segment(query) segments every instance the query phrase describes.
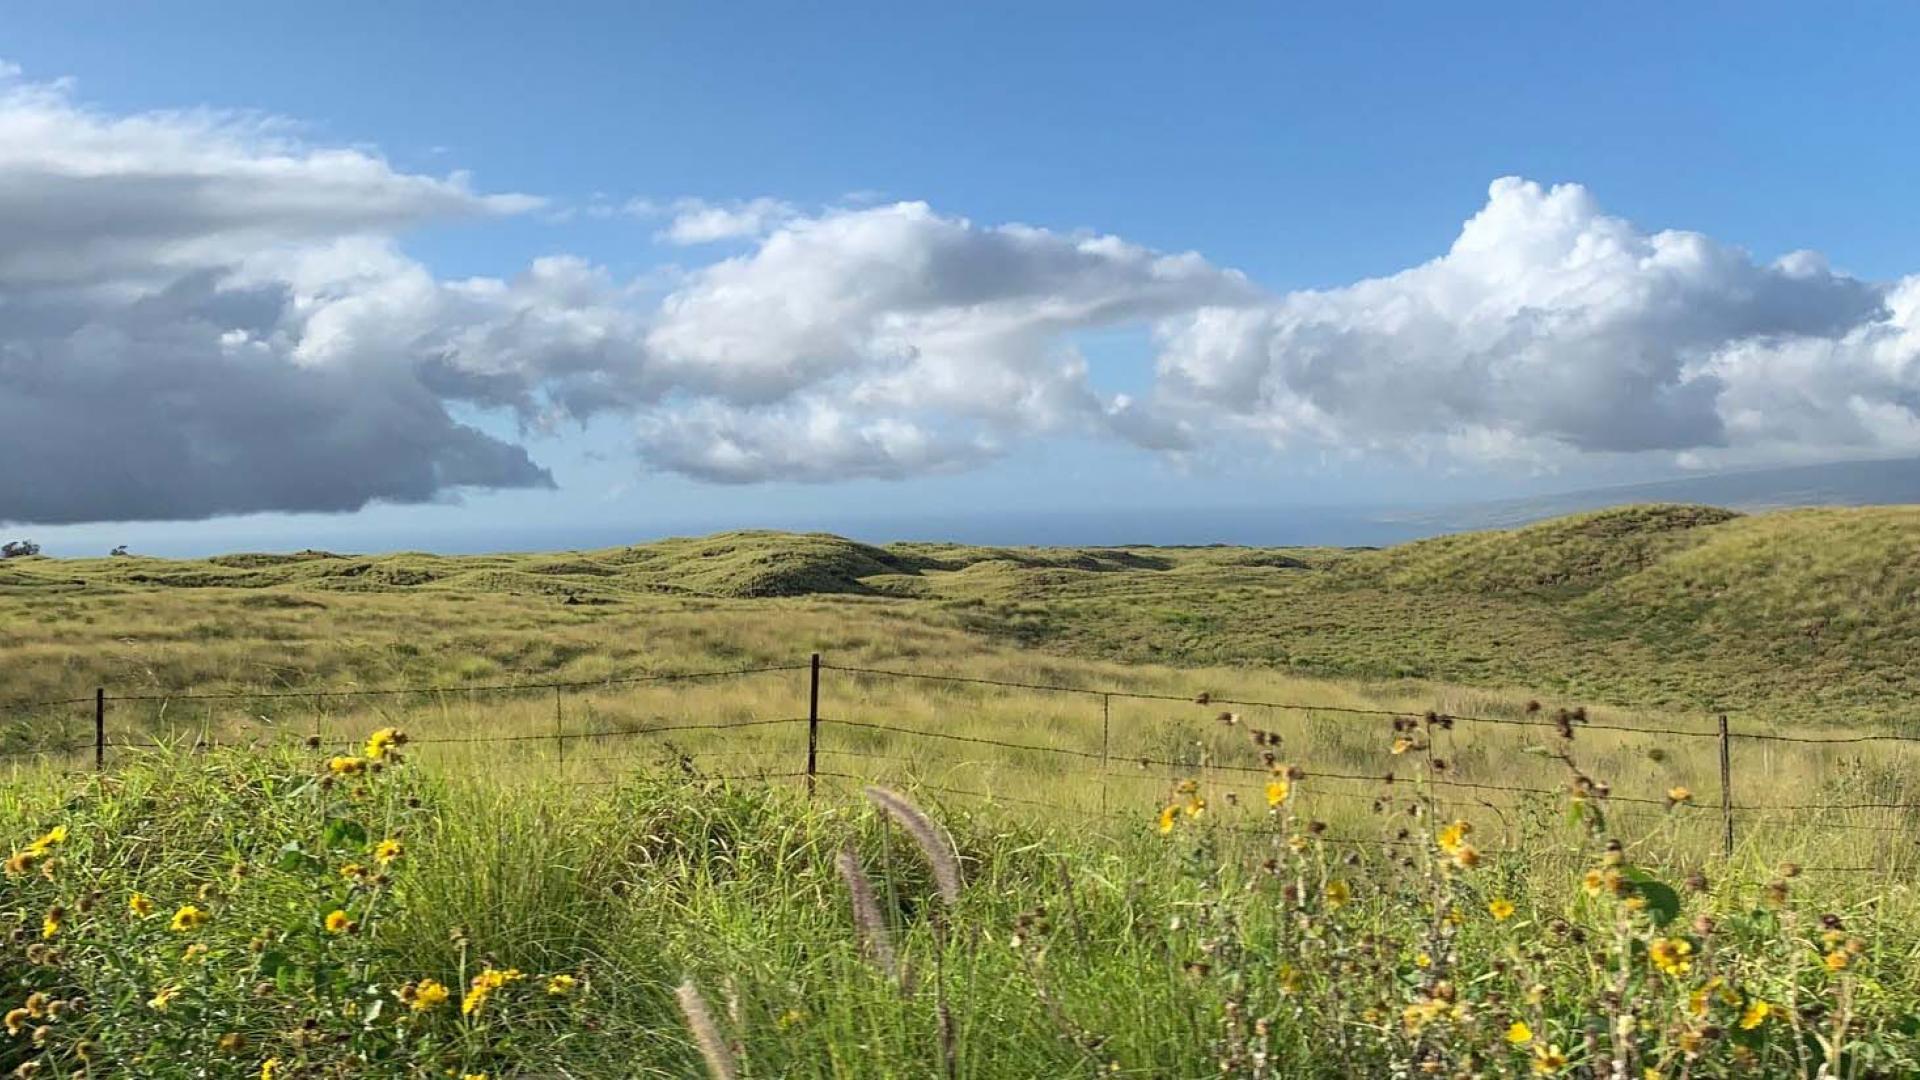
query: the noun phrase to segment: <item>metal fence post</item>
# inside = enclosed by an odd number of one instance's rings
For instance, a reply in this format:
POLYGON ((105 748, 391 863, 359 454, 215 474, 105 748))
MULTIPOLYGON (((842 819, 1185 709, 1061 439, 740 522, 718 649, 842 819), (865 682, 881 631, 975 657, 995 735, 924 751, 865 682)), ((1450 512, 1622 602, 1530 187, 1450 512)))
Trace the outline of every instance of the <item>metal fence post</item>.
POLYGON ((559 762, 564 765, 565 755, 565 739, 563 723, 562 702, 562 688, 558 685, 554 685, 555 703, 554 723, 556 746, 556 755, 559 762))
POLYGON ((808 797, 814 795, 816 780, 819 725, 819 703, 821 656, 816 652, 811 655, 810 671, 806 781, 808 797))
POLYGON ((1101 766, 1102 772, 1100 785, 1101 801, 1101 811, 1103 815, 1108 811, 1108 794, 1110 763, 1109 758, 1110 736, 1110 714, 1111 694, 1105 693, 1101 694, 1102 703, 1102 729, 1101 766))
POLYGON ((97 687, 95 699, 95 771, 104 771, 106 742, 105 731, 105 692, 103 687, 97 687))
POLYGON ((1725 856, 1731 859, 1734 849, 1734 824, 1731 781, 1730 733, 1728 719, 1724 713, 1718 716, 1718 735, 1719 739, 1721 803, 1724 830, 1723 843, 1725 856))

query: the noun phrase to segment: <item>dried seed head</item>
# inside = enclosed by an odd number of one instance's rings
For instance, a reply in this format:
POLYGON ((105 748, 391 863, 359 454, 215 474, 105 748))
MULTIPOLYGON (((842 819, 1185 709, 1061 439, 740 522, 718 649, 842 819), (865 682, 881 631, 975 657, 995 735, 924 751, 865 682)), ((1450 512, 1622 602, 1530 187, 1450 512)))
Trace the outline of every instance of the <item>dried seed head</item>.
POLYGON ((962 881, 959 863, 950 845, 926 815, 902 795, 884 788, 873 786, 866 788, 867 797, 896 820, 915 840, 932 870, 942 898, 950 908, 958 903, 962 881))

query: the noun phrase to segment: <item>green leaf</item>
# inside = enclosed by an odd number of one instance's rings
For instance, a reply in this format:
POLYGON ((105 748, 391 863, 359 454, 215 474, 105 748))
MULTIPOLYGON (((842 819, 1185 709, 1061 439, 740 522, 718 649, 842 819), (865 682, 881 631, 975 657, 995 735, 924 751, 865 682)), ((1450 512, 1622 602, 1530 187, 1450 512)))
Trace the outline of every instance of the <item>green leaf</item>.
POLYGON ((1643 870, 1633 867, 1624 867, 1621 874, 1634 884, 1636 893, 1646 901, 1646 910, 1657 927, 1664 927, 1678 916, 1681 904, 1679 896, 1675 890, 1643 870))
POLYGON ((304 850, 297 841, 290 841, 281 848, 274 861, 275 868, 290 872, 313 872, 324 868, 324 863, 304 850))
POLYGON ((356 821, 346 818, 337 818, 328 822, 324 830, 323 839, 324 845, 331 849, 364 847, 367 841, 367 834, 364 828, 356 821))

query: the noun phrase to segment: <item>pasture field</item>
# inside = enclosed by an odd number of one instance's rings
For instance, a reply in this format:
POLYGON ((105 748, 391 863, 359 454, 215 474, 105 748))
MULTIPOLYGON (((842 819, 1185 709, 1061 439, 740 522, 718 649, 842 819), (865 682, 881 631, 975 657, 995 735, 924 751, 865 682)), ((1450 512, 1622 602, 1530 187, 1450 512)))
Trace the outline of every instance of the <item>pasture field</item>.
POLYGON ((1901 1076, 1920 1070, 1915 745, 1894 738, 1906 679, 1905 510, 1740 516, 1658 507, 1375 552, 1127 549, 995 551, 750 534, 563 556, 24 560, 0 568, 0 619, 10 642, 0 703, 60 702, 8 712, 0 819, 12 855, 0 912, 4 1067, 44 1076, 1493 1076, 1901 1076), (1724 851, 1716 715, 1730 714, 1736 844, 1724 851), (806 793, 808 653, 823 653, 815 791, 806 793), (1839 589, 1866 595, 1857 623, 1798 624, 1839 589), (92 772, 92 703, 92 686, 109 690, 109 768, 92 772), (1798 647, 1833 680, 1771 669, 1798 647), (929 818, 864 794, 870 784, 903 792, 929 818), (752 669, 753 674, 655 682, 648 675, 752 669), (1856 559, 1834 537, 1878 544, 1856 559))

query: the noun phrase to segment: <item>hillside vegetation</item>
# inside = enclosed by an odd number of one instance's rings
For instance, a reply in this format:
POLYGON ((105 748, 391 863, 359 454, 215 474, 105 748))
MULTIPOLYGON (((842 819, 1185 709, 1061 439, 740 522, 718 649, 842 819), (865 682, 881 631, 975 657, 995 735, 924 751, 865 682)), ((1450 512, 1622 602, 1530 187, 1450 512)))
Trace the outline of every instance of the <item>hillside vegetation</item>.
MULTIPOLYGON (((1565 517, 1522 528, 1447 536, 1382 550, 1233 548, 1032 549, 918 543, 874 546, 827 535, 744 532, 586 552, 451 557, 409 553, 367 557, 315 552, 184 561, 132 558, 86 560, 14 559, 0 565, 0 615, 17 647, 64 653, 76 623, 115 641, 188 623, 212 638, 246 634, 221 613, 281 611, 279 633, 321 637, 330 618, 376 611, 399 642, 407 611, 428 622, 454 607, 475 635, 555 620, 642 620, 651 613, 784 611, 802 601, 814 615, 943 627, 1056 653, 1129 662, 1280 667, 1298 674, 1366 679, 1419 679, 1524 689, 1619 706, 1861 719, 1898 713, 1920 688, 1920 508, 1812 509, 1745 516, 1709 507, 1644 505, 1565 517), (406 598, 403 605, 355 605, 350 596, 406 598)), ((60 656, 63 669, 91 669, 84 656, 60 656)), ((522 656, 488 661, 529 672, 522 656)))

